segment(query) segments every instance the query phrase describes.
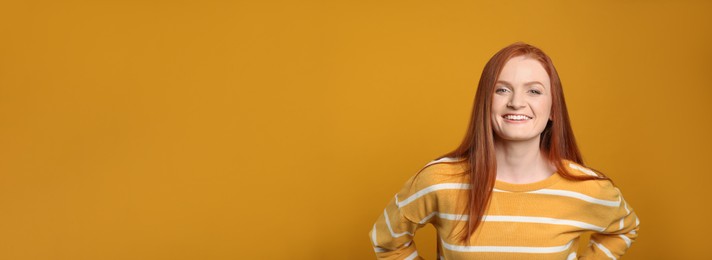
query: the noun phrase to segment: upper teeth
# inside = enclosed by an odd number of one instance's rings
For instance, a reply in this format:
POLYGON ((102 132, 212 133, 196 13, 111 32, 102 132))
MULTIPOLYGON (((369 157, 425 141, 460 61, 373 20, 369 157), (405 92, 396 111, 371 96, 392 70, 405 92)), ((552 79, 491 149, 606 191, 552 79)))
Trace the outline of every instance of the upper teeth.
POLYGON ((528 116, 520 115, 506 115, 505 117, 506 119, 515 120, 522 120, 529 119, 529 117, 528 116))

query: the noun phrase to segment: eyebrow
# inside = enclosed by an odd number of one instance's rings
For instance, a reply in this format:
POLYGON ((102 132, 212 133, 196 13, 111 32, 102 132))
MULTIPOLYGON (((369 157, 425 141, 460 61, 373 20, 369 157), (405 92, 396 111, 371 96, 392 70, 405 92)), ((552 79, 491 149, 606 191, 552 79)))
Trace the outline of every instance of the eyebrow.
MULTIPOLYGON (((526 86, 538 84, 542 86, 546 86, 544 84, 538 81, 531 81, 524 84, 526 86)), ((506 81, 500 80, 499 80, 495 83, 501 83, 508 86, 512 86, 512 84, 506 81)))

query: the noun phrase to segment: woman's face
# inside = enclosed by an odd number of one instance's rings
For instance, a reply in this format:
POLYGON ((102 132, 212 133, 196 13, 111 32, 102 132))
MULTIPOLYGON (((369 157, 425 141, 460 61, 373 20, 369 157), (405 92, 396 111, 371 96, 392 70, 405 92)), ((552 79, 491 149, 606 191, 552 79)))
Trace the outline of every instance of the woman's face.
POLYGON ((506 62, 495 85, 492 102, 491 112, 493 129, 498 139, 506 141, 525 141, 534 140, 538 142, 541 134, 551 116, 552 98, 550 80, 546 71, 540 62, 534 59, 523 56, 516 56, 506 62))

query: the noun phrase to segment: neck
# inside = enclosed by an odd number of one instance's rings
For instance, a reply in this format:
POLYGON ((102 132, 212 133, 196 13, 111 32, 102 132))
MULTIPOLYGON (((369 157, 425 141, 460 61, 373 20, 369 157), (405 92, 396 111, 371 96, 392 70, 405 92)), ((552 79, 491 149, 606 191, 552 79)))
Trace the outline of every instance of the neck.
POLYGON ((523 141, 509 141, 495 138, 495 151, 497 163, 497 179, 505 182, 514 183, 527 183, 536 182, 548 178, 555 171, 555 167, 550 164, 545 153, 541 152, 539 145, 539 139, 523 141))

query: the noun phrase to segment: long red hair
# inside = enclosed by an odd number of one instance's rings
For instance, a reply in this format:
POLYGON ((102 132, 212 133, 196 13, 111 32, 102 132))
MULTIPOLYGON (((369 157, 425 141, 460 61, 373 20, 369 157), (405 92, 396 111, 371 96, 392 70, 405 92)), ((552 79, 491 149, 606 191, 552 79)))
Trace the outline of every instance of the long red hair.
POLYGON ((540 148, 543 152, 548 154, 548 159, 557 169, 557 173, 565 178, 573 180, 608 179, 605 175, 599 172, 599 177, 575 175, 567 171, 562 160, 565 159, 583 165, 583 161, 574 137, 564 98, 561 81, 551 59, 539 48, 525 43, 517 42, 506 47, 495 54, 488 62, 482 72, 475 97, 472 113, 466 134, 463 141, 455 150, 440 157, 447 157, 467 159, 467 173, 470 177, 470 189, 468 201, 468 208, 469 218, 466 226, 461 231, 466 231, 466 236, 461 237, 463 241, 468 241, 480 224, 489 202, 496 178, 496 163, 493 132, 491 118, 491 105, 495 84, 503 67, 508 60, 517 56, 524 56, 538 60, 543 66, 550 77, 552 98, 552 106, 551 110, 552 120, 548 122, 540 137, 540 148))

